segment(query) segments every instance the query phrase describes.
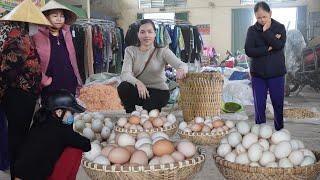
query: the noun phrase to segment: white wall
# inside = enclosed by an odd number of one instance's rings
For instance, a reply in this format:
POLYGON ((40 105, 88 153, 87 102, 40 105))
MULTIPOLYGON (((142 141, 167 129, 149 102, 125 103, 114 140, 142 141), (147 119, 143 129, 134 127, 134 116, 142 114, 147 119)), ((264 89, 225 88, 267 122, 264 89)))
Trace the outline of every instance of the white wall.
MULTIPOLYGON (((189 19, 190 23, 194 25, 201 24, 210 24, 210 35, 203 36, 204 42, 206 46, 214 46, 219 53, 223 56, 226 51, 231 49, 231 13, 232 9, 239 8, 254 8, 251 6, 244 6, 240 5, 240 0, 214 0, 215 7, 209 7, 207 4, 213 0, 187 0, 187 8, 177 8, 169 9, 167 8, 165 12, 178 12, 189 11, 189 19)), ((126 30, 130 24, 136 20, 137 13, 152 12, 160 12, 160 9, 138 9, 138 0, 121 0, 120 5, 121 13, 120 18, 117 23, 126 30)), ((294 3, 286 3, 285 7, 292 6, 308 5, 309 9, 315 11, 320 9, 320 0, 299 0, 294 3)), ((284 7, 285 4, 272 4, 271 7, 284 7)))

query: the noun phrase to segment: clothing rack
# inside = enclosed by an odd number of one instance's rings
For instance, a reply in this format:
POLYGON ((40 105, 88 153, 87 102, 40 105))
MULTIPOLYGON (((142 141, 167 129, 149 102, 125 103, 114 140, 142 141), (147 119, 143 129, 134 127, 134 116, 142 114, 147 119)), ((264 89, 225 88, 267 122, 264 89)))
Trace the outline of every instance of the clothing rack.
POLYGON ((173 19, 175 20, 169 19, 152 19, 155 24, 161 24, 176 25, 191 25, 191 23, 190 22, 178 19, 173 19))
POLYGON ((102 19, 95 19, 92 18, 88 19, 78 19, 75 23, 75 24, 84 26, 89 25, 105 25, 106 27, 106 28, 110 29, 114 29, 116 26, 115 22, 113 21, 102 19))

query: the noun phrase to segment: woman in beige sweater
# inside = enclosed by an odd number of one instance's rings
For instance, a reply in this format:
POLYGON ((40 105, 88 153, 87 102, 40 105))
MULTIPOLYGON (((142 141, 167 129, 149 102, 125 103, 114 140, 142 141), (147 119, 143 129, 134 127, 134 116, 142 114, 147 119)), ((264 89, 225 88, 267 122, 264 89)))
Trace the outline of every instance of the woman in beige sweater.
POLYGON ((175 56, 169 48, 158 47, 155 42, 156 32, 155 26, 152 20, 146 19, 141 20, 138 35, 139 42, 137 46, 130 46, 125 49, 124 63, 122 68, 121 77, 122 82, 118 87, 118 92, 121 100, 127 113, 130 113, 135 110, 135 105, 143 106, 143 108, 149 111, 153 109, 157 109, 161 110, 162 107, 166 106, 169 98, 169 89, 166 83, 165 69, 165 65, 169 64, 177 70, 176 73, 177 79, 183 79, 186 75, 188 69, 187 65, 175 56))

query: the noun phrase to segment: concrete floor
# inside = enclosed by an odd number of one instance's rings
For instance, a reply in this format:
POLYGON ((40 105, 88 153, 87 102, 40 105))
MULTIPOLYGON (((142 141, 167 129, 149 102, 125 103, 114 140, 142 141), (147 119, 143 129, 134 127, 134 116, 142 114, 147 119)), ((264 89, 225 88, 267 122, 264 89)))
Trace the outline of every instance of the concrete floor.
MULTIPOLYGON (((286 121, 285 124, 285 128, 289 130, 294 138, 302 140, 308 149, 316 150, 320 150, 320 123, 313 124, 309 123, 301 123, 286 121)), ((294 96, 286 98, 287 106, 300 106, 312 108, 316 108, 320 113, 320 95, 315 93, 310 89, 306 88, 298 96, 294 96)), ((206 150, 207 154, 205 163, 202 169, 193 179, 206 180, 223 180, 224 178, 219 172, 215 165, 215 164, 212 158, 213 147, 207 146, 203 146, 206 150)), ((91 180, 87 175, 82 167, 80 167, 77 177, 77 180, 91 180)), ((254 116, 253 107, 251 106, 246 107, 246 111, 249 117, 249 121, 253 122, 254 116)), ((4 180, 8 179, 5 174, 0 172, 0 180, 4 180)), ((180 120, 182 119, 181 115, 181 111, 176 113, 180 120)), ((272 119, 267 122, 269 124, 273 124, 272 119)), ((179 138, 176 134, 173 138, 179 138)), ((320 180, 320 178, 317 179, 320 180)))

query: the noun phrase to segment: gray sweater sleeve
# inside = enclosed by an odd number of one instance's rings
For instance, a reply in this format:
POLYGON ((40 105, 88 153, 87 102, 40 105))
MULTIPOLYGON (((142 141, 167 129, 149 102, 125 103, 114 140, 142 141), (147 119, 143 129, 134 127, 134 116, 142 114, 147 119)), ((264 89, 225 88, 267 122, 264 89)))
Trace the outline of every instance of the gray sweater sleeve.
POLYGON ((164 61, 172 66, 173 68, 178 69, 182 69, 186 72, 188 72, 188 68, 187 64, 183 62, 178 58, 176 56, 169 48, 165 48, 163 51, 163 53, 164 61))
POLYGON ((139 79, 135 78, 133 71, 133 60, 134 60, 133 56, 133 52, 130 47, 128 47, 125 49, 125 53, 123 63, 121 75, 120 77, 122 81, 126 81, 134 85, 135 85, 138 80, 139 79))

